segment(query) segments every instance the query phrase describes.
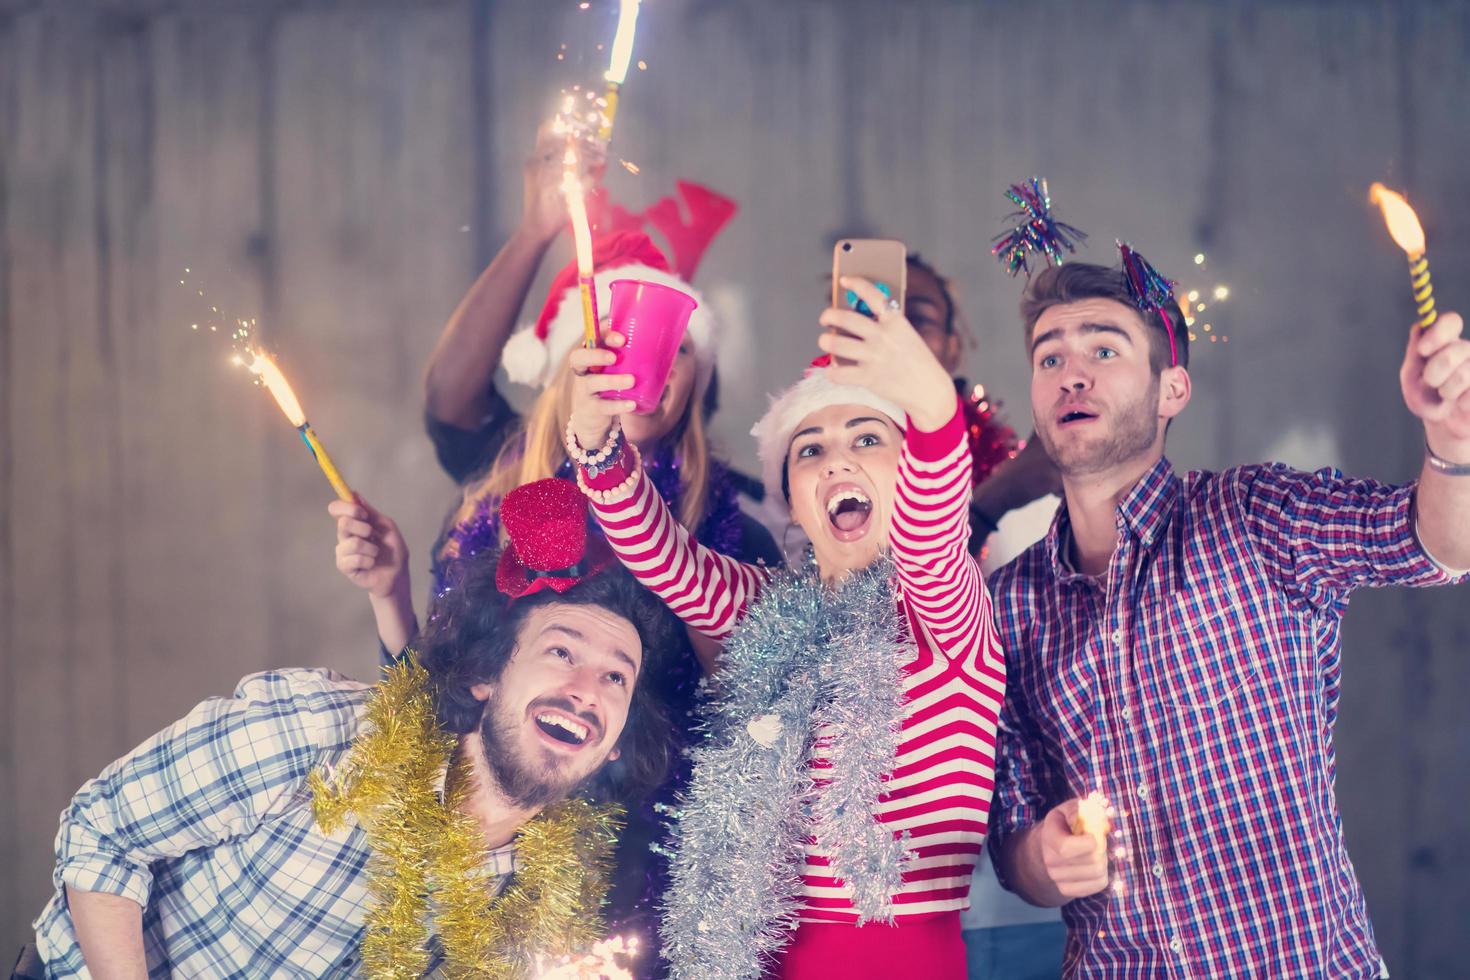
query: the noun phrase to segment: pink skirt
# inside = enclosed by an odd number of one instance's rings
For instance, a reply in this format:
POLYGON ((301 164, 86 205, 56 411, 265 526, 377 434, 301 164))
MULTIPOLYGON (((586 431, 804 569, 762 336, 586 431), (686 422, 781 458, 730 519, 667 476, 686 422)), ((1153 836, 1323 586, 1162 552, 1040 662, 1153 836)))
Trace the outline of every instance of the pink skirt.
POLYGON ((851 924, 801 922, 774 975, 781 980, 886 980, 897 977, 922 977, 926 980, 966 980, 966 956, 958 910, 898 922, 895 926, 872 922, 859 927, 851 924))

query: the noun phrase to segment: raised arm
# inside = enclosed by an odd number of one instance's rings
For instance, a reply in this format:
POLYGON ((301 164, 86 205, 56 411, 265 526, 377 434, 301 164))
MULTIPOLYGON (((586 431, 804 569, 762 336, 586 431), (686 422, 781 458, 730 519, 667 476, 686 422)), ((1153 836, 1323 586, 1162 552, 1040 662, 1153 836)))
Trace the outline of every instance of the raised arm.
MULTIPOLYGON (((580 348, 572 352, 570 362, 575 375, 570 429, 576 444, 568 448, 579 462, 602 451, 608 455, 597 463, 595 473, 587 465, 579 465, 579 483, 590 498, 592 510, 621 562, 691 628, 719 640, 730 634, 772 573, 768 569, 738 561, 704 547, 676 520, 644 472, 636 449, 622 439, 618 416, 633 409, 632 401, 602 399, 598 392, 624 390, 633 382, 630 375, 588 373, 590 368, 610 366, 614 358, 612 350, 580 348)), ((608 339, 615 347, 620 338, 613 333, 608 339)))
POLYGON ((352 583, 367 592, 382 649, 395 658, 417 633, 417 620, 412 599, 407 547, 395 522, 358 495, 353 501, 331 501, 327 510, 337 521, 336 565, 339 571, 352 583))
POLYGON ((1470 340, 1463 336, 1463 320, 1459 314, 1446 312, 1429 329, 1412 334, 1401 372, 1401 382, 1407 407, 1423 421, 1427 453, 1417 488, 1415 507, 1417 534, 1422 546, 1444 569, 1470 570, 1470 340))
POLYGON ((1004 663, 979 569, 967 551, 972 466, 960 403, 947 373, 900 311, 888 307, 885 296, 866 280, 846 277, 841 285, 854 291, 874 310, 882 311, 875 320, 851 310, 828 309, 819 321, 830 330, 821 336, 819 346, 837 360, 826 369, 832 382, 863 387, 903 408, 907 416, 890 540, 904 598, 911 614, 948 657, 985 665, 1003 689, 1004 663))
MULTIPOLYGON (((568 220, 561 191, 565 137, 554 134, 548 122, 538 131, 535 147, 523 166, 523 215, 514 232, 456 307, 432 352, 425 378, 426 409, 430 418, 464 430, 477 429, 492 407, 493 380, 506 344, 546 251, 568 220)), ((588 170, 601 170, 602 153, 598 148, 584 145, 582 157, 588 170)))
POLYGON ((911 612, 949 659, 985 664, 996 670, 1003 683, 1004 660, 994 626, 990 599, 983 586, 980 570, 967 548, 970 531, 968 517, 972 465, 962 413, 956 399, 952 416, 936 431, 925 431, 914 421, 905 434, 890 539, 902 593, 911 612))

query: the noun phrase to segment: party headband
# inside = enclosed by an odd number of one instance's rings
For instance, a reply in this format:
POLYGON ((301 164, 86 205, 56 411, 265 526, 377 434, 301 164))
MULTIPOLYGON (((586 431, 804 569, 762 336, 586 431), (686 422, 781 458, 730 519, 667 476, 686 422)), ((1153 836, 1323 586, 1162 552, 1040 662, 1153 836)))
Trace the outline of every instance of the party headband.
POLYGON ((1064 251, 1075 254, 1076 245, 1086 240, 1087 235, 1075 227, 1056 220, 1051 213, 1051 201, 1046 179, 1042 177, 1032 177, 1027 180, 1010 186, 1004 193, 1018 209, 1005 217, 1013 225, 1008 230, 995 237, 991 252, 1013 277, 1022 270, 1031 275, 1028 259, 1033 253, 1043 256, 1048 265, 1061 265, 1064 251))
POLYGON ((1168 306, 1176 303, 1173 291, 1174 283, 1164 277, 1142 256, 1120 239, 1117 243, 1120 252, 1128 293, 1135 304, 1143 314, 1157 313, 1163 321, 1169 337, 1171 358, 1170 366, 1178 366, 1178 359, 1174 324, 1167 310, 1168 306))

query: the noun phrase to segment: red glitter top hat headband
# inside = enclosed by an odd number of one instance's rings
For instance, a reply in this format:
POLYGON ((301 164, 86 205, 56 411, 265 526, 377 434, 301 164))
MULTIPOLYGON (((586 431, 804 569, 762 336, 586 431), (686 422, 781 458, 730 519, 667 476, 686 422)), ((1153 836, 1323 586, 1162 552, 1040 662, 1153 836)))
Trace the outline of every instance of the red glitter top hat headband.
POLYGON ((604 540, 589 535, 586 498, 574 483, 563 479, 547 478, 517 487, 506 495, 501 504, 501 520, 509 540, 501 552, 496 573, 496 587, 513 601, 547 588, 562 594, 586 578, 607 568, 616 559, 604 540))

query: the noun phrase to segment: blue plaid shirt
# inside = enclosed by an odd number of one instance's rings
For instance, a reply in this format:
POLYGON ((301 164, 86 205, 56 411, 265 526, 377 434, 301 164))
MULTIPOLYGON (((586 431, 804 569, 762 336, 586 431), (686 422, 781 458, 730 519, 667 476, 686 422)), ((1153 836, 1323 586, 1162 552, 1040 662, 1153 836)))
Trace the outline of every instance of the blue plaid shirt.
POLYGON ((1333 735, 1340 696, 1340 622, 1352 589, 1363 586, 1429 586, 1454 580, 1420 548, 1412 526, 1413 486, 1387 486, 1325 470, 1308 474, 1269 464, 1178 478, 1162 459, 1118 505, 1118 542, 1104 583, 1072 571, 1067 560, 1069 523, 1063 506, 1048 536, 990 579, 1010 671, 990 840, 994 852, 1062 800, 1100 788, 1118 809, 1112 890, 1071 902, 1062 909, 1069 928, 1064 974, 1094 977, 1377 977, 1382 967, 1365 903, 1344 843, 1336 800, 1333 735))
MULTIPOLYGON (((340 977, 355 974, 369 898, 364 874, 371 851, 356 823, 330 836, 316 827, 306 778, 313 771, 338 764, 352 744, 370 687, 325 670, 279 670, 245 677, 231 699, 212 698, 83 785, 62 817, 57 841, 56 892, 35 924, 38 949, 50 977, 87 976, 63 887, 123 896, 143 906, 143 935, 150 977, 340 977)), ((490 853, 502 885, 512 868, 513 846, 490 853)))

